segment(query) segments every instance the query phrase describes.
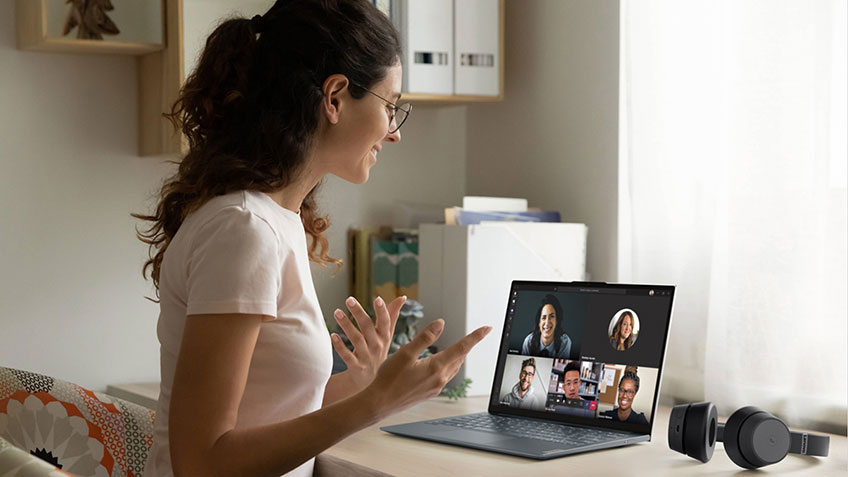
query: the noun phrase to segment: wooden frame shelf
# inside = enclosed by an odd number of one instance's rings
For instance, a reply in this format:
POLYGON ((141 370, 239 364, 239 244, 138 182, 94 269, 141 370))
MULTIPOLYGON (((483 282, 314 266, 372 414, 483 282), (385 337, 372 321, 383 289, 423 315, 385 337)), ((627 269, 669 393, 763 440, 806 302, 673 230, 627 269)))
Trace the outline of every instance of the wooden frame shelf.
POLYGON ((165 49, 165 43, 131 42, 111 40, 93 40, 50 36, 48 32, 47 7, 46 0, 17 0, 15 5, 17 48, 26 50, 89 54, 112 54, 145 55, 165 49))
POLYGON ((182 0, 161 0, 163 23, 161 44, 107 40, 93 40, 48 36, 46 0, 16 0, 15 8, 17 45, 19 49, 35 51, 83 54, 119 54, 137 56, 138 94, 138 155, 145 156, 182 153, 186 149, 180 134, 175 133, 169 122, 162 116, 162 112, 168 111, 178 95, 183 79, 183 59, 182 0))

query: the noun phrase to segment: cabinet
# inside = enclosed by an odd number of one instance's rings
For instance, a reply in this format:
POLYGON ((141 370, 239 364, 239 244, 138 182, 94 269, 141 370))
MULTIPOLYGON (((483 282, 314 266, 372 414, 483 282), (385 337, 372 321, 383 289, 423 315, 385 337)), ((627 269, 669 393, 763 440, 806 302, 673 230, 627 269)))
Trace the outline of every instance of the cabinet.
POLYGON ((504 0, 397 0, 392 2, 391 17, 401 34, 404 51, 404 100, 417 103, 447 104, 502 101, 504 97, 504 0))

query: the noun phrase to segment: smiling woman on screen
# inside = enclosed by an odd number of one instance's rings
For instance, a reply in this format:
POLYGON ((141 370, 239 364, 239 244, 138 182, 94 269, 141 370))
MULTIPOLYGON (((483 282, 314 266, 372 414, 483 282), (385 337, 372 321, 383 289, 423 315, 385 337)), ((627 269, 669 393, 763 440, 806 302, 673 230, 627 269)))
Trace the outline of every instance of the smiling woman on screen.
POLYGON ((522 354, 544 357, 568 359, 571 351, 572 342, 570 337, 561 329, 565 319, 560 302, 555 296, 548 294, 542 299, 540 307, 536 314, 534 330, 525 338, 522 347, 522 354))

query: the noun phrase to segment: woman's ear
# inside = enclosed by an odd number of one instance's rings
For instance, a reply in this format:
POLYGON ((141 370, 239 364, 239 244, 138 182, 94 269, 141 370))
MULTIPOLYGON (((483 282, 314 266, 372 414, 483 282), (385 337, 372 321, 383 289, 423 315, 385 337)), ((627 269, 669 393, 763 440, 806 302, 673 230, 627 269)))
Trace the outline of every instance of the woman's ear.
POLYGON ((341 111, 344 101, 348 96, 348 87, 350 83, 346 76, 339 74, 334 74, 326 78, 323 84, 322 89, 324 96, 322 103, 322 110, 331 124, 338 124, 341 111))

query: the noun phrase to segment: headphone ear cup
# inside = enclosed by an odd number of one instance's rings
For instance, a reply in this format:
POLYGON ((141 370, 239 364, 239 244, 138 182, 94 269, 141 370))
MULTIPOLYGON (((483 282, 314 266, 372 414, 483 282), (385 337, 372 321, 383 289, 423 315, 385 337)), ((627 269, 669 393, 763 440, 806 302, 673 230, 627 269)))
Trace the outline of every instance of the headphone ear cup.
POLYGON ((773 464, 782 460, 789 453, 791 434, 787 426, 779 419, 767 412, 753 414, 742 424, 739 434, 739 450, 746 460, 757 467, 773 464))
POLYGON ((683 447, 685 448, 686 454, 705 463, 711 459, 715 448, 717 425, 717 414, 716 407, 710 402, 703 402, 701 403, 691 404, 686 414, 683 430, 683 447))
POLYGON ((687 412, 690 406, 689 404, 673 406, 670 416, 668 428, 668 444, 671 449, 680 453, 687 454, 684 445, 683 434, 687 412))
POLYGON ((744 423, 750 418, 757 414, 764 413, 770 415, 762 409, 754 406, 746 406, 735 411, 728 419, 725 425, 723 440, 725 450, 729 458, 739 466, 748 469, 755 469, 761 466, 747 460, 740 447, 740 432, 744 423))

